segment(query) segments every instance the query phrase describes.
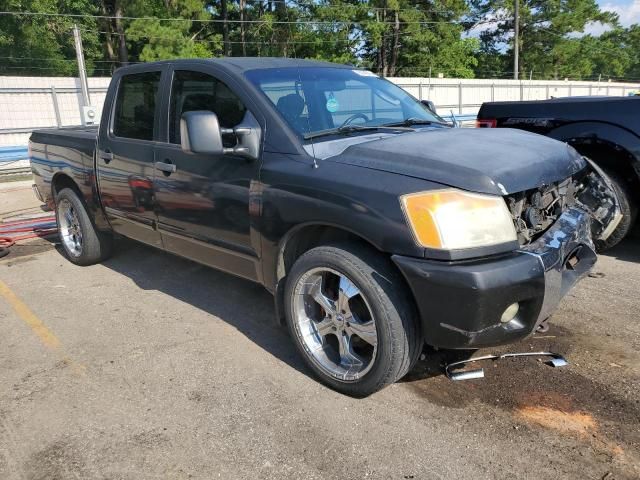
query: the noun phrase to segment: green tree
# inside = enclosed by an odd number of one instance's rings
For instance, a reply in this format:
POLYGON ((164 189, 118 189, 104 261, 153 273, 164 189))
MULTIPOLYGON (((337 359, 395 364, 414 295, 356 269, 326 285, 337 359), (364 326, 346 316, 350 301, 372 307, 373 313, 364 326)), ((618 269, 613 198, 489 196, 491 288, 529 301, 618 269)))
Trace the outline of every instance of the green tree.
POLYGON ((520 1, 520 74, 526 74, 532 70, 537 78, 556 78, 568 77, 577 78, 592 75, 594 67, 593 59, 582 56, 591 39, 579 36, 591 22, 599 22, 613 26, 617 25, 617 15, 611 12, 601 11, 595 0, 470 0, 473 16, 477 20, 488 20, 496 26, 483 31, 481 35, 481 56, 477 71, 481 72, 487 68, 485 62, 492 68, 500 68, 508 71, 513 62, 514 1, 520 1))
POLYGON ((373 20, 364 26, 365 40, 365 57, 380 74, 392 76, 399 75, 426 75, 431 71, 444 73, 451 76, 471 77, 477 61, 475 55, 479 47, 479 41, 474 38, 461 38, 464 28, 459 19, 469 13, 467 2, 460 0, 431 0, 413 4, 410 0, 371 0, 369 3, 372 8, 369 16, 373 20))
MULTIPOLYGON (((73 25, 77 24, 83 31, 83 43, 88 71, 92 73, 96 65, 93 61, 101 57, 98 34, 94 32, 97 24, 93 18, 29 15, 2 15, 0 21, 0 73, 15 75, 46 75, 55 76, 59 75, 70 76, 78 74, 74 45, 73 25)), ((98 12, 92 0, 1 0, 0 10, 16 12, 23 11, 45 13, 60 13, 90 15, 98 12)))
POLYGON ((125 30, 127 41, 130 45, 130 51, 135 52, 137 60, 144 62, 176 58, 186 58, 211 57, 221 52, 220 35, 207 35, 207 24, 197 21, 210 19, 210 15, 206 12, 204 3, 200 0, 175 0, 171 1, 149 0, 133 0, 128 8, 129 16, 136 17, 150 16, 158 18, 176 20, 139 19, 129 22, 125 30))

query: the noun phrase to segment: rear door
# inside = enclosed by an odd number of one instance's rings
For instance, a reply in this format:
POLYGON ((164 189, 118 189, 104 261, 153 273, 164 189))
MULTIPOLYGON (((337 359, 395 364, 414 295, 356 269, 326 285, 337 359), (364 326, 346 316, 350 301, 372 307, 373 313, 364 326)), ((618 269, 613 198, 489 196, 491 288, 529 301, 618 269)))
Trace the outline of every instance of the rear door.
MULTIPOLYGON (((232 79, 205 67, 177 66, 165 87, 169 93, 164 112, 169 112, 164 127, 166 142, 156 144, 155 200, 157 204, 158 224, 165 249, 194 260, 256 281, 259 244, 257 237, 252 235, 249 201, 252 182, 258 179, 260 162, 235 155, 219 155, 184 153, 180 145, 180 118, 185 112, 203 110, 215 112, 222 128, 231 128, 251 122, 255 122, 255 118, 240 95, 232 79)), ((237 141, 234 135, 224 135, 224 147, 233 147, 237 141)))
POLYGON ((154 168, 154 145, 158 130, 160 101, 160 88, 164 67, 150 70, 136 71, 113 77, 118 86, 106 103, 112 106, 106 127, 100 129, 97 171, 100 196, 107 216, 114 230, 128 237, 159 247, 161 246, 161 237, 156 227, 155 199, 153 186, 154 168))

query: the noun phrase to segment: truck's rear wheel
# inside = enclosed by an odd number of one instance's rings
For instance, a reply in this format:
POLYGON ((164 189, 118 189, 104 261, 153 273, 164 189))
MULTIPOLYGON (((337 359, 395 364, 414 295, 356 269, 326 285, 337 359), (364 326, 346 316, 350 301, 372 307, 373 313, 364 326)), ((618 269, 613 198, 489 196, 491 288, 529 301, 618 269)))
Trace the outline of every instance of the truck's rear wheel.
POLYGON ((295 263, 288 277, 285 292, 285 305, 288 328, 298 350, 310 368, 323 383, 345 394, 361 397, 375 392, 396 381, 407 373, 420 353, 422 341, 412 303, 408 297, 402 278, 382 255, 350 245, 316 247, 303 254, 295 263))
POLYGON ((620 223, 607 240, 598 242, 597 249, 599 252, 604 251, 614 246, 624 239, 634 225, 637 215, 637 206, 633 195, 629 185, 620 175, 610 170, 604 170, 612 183, 619 201, 622 217, 620 223))
POLYGON ((75 191, 69 188, 64 188, 56 195, 56 217, 60 241, 66 256, 72 262, 78 265, 89 265, 97 263, 107 258, 111 254, 113 240, 111 235, 97 230, 87 214, 84 204, 75 191))

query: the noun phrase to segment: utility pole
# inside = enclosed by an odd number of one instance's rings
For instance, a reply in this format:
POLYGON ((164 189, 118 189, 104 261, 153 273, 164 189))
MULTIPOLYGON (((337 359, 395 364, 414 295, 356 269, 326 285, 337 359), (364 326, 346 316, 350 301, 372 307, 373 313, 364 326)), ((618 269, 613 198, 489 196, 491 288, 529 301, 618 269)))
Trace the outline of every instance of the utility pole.
POLYGON ((83 125, 92 125, 97 121, 95 107, 92 107, 90 101, 88 83, 84 58, 81 36, 77 25, 74 25, 73 31, 77 60, 83 104, 81 111, 81 120, 83 125))
POLYGON ((514 0, 514 79, 517 80, 519 79, 519 0, 514 0))
POLYGON ((87 77, 83 51, 82 42, 79 29, 78 29, 77 25, 74 25, 73 30, 74 40, 78 66, 83 102, 84 106, 90 106, 90 101, 87 77))

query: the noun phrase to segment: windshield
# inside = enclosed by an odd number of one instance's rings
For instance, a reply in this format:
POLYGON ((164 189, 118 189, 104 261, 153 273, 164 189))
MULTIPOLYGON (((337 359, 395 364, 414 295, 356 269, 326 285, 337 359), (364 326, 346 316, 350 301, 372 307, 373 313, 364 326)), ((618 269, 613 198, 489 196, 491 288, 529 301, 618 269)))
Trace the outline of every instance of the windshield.
MULTIPOLYGON (((265 69, 253 70, 246 73, 247 78, 265 94, 292 128, 302 136, 308 138, 317 133, 348 126, 361 127, 376 127, 391 124, 399 124, 410 119, 412 124, 433 122, 440 123, 444 121, 402 89, 368 71, 326 67, 304 67, 299 68, 265 69)), ((360 130, 350 128, 351 132, 360 130)))

